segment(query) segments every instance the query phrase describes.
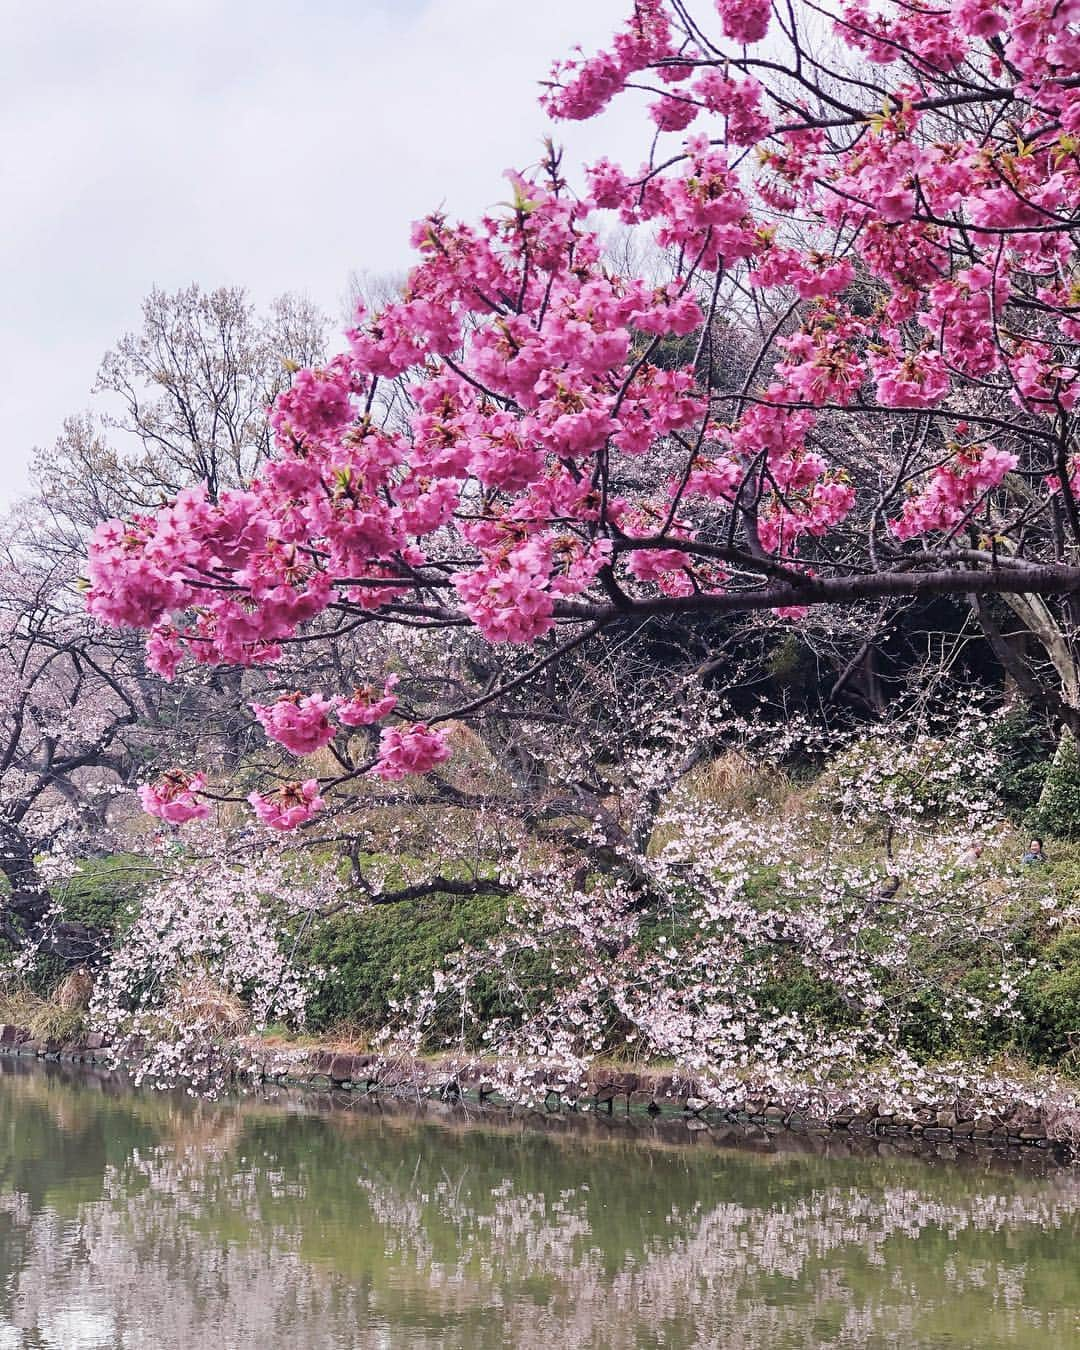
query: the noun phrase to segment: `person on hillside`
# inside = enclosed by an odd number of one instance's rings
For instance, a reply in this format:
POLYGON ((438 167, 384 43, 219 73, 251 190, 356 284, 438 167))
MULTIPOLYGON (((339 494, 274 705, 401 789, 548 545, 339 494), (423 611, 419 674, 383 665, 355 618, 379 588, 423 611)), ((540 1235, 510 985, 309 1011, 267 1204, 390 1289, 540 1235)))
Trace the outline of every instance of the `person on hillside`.
POLYGON ((985 845, 977 841, 972 841, 956 861, 959 868, 967 869, 975 866, 984 849, 985 845))
POLYGON ((1036 837, 1031 839, 1027 850, 1023 855, 1021 861, 1025 864, 1039 864, 1046 861, 1046 856, 1043 849, 1043 843, 1041 839, 1036 837))

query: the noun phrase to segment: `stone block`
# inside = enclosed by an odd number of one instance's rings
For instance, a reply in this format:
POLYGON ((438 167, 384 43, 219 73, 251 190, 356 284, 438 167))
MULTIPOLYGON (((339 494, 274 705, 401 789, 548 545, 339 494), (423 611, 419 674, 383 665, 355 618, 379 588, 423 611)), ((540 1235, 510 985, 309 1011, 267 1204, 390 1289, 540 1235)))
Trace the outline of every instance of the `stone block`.
POLYGON ((327 1069, 323 1070, 333 1083, 342 1083, 352 1081, 356 1075, 355 1056, 342 1053, 331 1057, 327 1069))

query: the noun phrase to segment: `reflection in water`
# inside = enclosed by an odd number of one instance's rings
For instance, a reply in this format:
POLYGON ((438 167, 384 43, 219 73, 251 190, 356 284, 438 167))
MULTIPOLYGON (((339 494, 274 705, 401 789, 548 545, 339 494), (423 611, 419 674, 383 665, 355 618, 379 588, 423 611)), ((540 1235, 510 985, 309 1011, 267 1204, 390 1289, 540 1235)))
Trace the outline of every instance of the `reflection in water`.
POLYGON ((782 1155, 552 1136, 480 1125, 457 1127, 368 1110, 327 1115, 291 1113, 254 1101, 231 1105, 186 1102, 33 1071, 0 1075, 0 1346, 73 1350, 309 1347, 735 1347, 807 1350, 828 1347, 1041 1347, 1057 1350, 1080 1345, 1080 1178, 1066 1171, 1046 1178, 980 1167, 934 1167, 909 1159, 782 1155))

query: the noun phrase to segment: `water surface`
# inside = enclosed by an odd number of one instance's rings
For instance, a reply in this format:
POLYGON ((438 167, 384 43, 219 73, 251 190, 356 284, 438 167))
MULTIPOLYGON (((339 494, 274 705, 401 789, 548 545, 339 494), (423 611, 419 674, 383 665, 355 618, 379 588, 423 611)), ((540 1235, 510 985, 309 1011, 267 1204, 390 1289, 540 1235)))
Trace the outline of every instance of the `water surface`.
POLYGON ((926 1163, 881 1146, 881 1156, 836 1156, 833 1142, 805 1140, 799 1152, 723 1148, 687 1132, 683 1148, 615 1122, 597 1122, 587 1137, 556 1124, 555 1133, 360 1107, 329 1113, 252 1101, 210 1104, 123 1089, 114 1082, 0 1059, 0 1350, 165 1350, 378 1347, 388 1350, 485 1350, 496 1347, 719 1347, 734 1350, 919 1350, 1080 1347, 1080 1176, 1069 1170, 1037 1175, 986 1160, 926 1163))

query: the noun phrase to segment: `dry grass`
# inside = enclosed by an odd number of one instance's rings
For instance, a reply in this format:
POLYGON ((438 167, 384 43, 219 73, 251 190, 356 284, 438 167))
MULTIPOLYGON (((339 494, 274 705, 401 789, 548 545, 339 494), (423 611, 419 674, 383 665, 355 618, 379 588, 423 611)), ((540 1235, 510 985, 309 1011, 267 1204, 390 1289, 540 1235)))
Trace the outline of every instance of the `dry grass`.
POLYGON ((326 1045, 330 1048, 345 1053, 365 1053, 371 1050, 370 1029, 362 1028, 358 1023, 347 1020, 336 1024, 318 1038, 320 1043, 326 1045))
POLYGON ((371 1030, 347 1019, 336 1024, 326 1031, 315 1034, 266 1033, 257 1037, 261 1044, 273 1047, 287 1047, 299 1050, 323 1050, 333 1053, 349 1053, 353 1054, 368 1053, 373 1049, 371 1041, 371 1030))
MULTIPOLYGON (((779 815, 799 814, 803 805, 803 790, 782 770, 756 764, 737 750, 730 750, 717 757, 696 766, 674 790, 669 800, 673 806, 699 808, 705 805, 717 808, 724 816, 744 818, 750 822, 764 810, 779 815)), ((660 824, 654 831, 650 844, 650 852, 654 854, 681 834, 678 822, 667 821, 660 824)))
POLYGON ((246 803, 230 802, 220 802, 215 804, 215 824, 227 833, 236 830, 240 830, 250 826, 252 817, 251 812, 246 803))
POLYGON ((84 1028, 84 1007, 62 1007, 58 1001, 42 998, 24 985, 12 985, 0 992, 0 1023, 14 1025, 28 1031, 32 1039, 41 1041, 50 1040, 69 1042, 77 1038, 84 1028))
POLYGON ((251 1013, 238 996, 223 987, 205 970, 197 970, 179 982, 173 1014, 180 1021, 197 1022, 226 1037, 243 1034, 251 1028, 251 1013))
POLYGON ((70 972, 56 989, 56 1001, 63 1011, 83 1011, 88 1007, 93 990, 93 980, 87 971, 80 967, 70 972))
POLYGON ((696 800, 709 802, 737 814, 752 815, 761 802, 778 806, 791 797, 795 790, 792 780, 783 771, 755 763, 737 750, 729 750, 701 765, 688 777, 687 790, 696 800))
POLYGON ((751 780, 757 777, 755 768, 746 756, 735 750, 730 750, 704 764, 696 776, 695 787, 700 795, 712 801, 725 801, 736 795, 744 795, 751 780))
POLYGON ((323 747, 295 761, 289 761, 296 765, 296 778, 302 780, 312 777, 336 777, 341 771, 341 766, 328 747, 323 747))

